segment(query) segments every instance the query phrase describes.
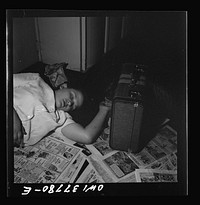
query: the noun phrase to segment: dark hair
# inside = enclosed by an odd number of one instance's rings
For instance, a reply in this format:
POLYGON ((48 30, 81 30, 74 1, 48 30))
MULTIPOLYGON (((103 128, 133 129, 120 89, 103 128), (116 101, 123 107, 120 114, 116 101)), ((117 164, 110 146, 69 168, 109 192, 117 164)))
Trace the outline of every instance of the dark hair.
POLYGON ((87 99, 87 95, 84 89, 76 88, 72 88, 74 89, 81 93, 83 97, 83 102, 81 106, 77 107, 77 109, 80 109, 83 105, 84 104, 86 99, 87 99))

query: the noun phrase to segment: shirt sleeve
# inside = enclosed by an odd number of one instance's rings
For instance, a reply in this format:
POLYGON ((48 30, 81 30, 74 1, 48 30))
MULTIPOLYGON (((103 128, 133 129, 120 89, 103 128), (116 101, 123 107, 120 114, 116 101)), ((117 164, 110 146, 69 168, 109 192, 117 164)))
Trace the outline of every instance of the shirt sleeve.
POLYGON ((57 130, 54 130, 58 133, 62 134, 61 129, 62 131, 62 128, 72 123, 76 123, 75 122, 72 118, 68 113, 65 113, 66 117, 66 120, 63 125, 55 129, 57 130))
POLYGON ((29 84, 31 82, 32 82, 36 81, 40 79, 40 77, 38 73, 19 73, 17 74, 13 74, 13 87, 15 88, 19 86, 23 86, 29 84))

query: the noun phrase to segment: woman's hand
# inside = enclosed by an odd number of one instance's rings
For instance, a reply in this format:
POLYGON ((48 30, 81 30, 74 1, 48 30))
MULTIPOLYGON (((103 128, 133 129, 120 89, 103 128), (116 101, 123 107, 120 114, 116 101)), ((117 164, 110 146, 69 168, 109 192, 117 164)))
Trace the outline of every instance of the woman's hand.
POLYGON ((112 105, 112 101, 105 99, 105 101, 102 101, 99 106, 99 110, 102 111, 109 112, 111 109, 112 105))
POLYGON ((14 108, 13 111, 13 130, 14 142, 14 146, 19 147, 19 146, 23 146, 23 138, 24 134, 26 134, 25 130, 19 117, 16 111, 15 110, 14 108))

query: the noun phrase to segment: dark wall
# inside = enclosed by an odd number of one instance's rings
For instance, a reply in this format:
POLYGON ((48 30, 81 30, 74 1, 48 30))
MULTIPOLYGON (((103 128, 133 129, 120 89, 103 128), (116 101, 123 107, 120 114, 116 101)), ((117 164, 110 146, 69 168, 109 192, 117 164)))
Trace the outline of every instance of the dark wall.
POLYGON ((148 65, 151 72, 156 74, 161 83, 165 84, 171 88, 170 86, 174 86, 181 91, 185 85, 186 69, 186 16, 185 12, 131 12, 128 16, 128 23, 126 43, 124 45, 124 59, 130 60, 139 63, 143 63, 148 65))
POLYGON ((39 59, 36 41, 35 23, 34 18, 21 18, 15 17, 17 18, 13 18, 13 33, 9 33, 13 38, 13 49, 10 45, 10 48, 13 52, 13 73, 16 73, 23 70, 25 68, 39 61, 39 59))
POLYGON ((139 40, 143 42, 148 42, 148 44, 151 40, 153 44, 156 43, 166 43, 167 40, 169 44, 169 45, 173 43, 177 43, 177 41, 181 42, 184 38, 183 31, 184 33, 185 23, 185 13, 183 12, 133 12, 129 15, 128 34, 130 35, 138 41, 139 40))
POLYGON ((163 58, 161 59, 171 58, 172 61, 176 59, 180 61, 181 53, 184 53, 185 49, 185 32, 186 26, 185 19, 186 21, 185 13, 181 12, 136 12, 131 14, 129 17, 128 32, 129 43, 134 46, 140 56, 141 59, 150 62, 157 60, 163 58))

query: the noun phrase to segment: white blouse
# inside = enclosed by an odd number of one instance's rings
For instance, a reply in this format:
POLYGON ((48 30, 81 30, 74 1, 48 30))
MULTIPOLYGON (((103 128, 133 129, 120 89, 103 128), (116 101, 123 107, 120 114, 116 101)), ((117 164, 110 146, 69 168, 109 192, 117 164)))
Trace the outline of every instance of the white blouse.
POLYGON ((35 144, 45 136, 51 131, 56 130, 57 132, 61 132, 61 129, 65 126, 74 122, 69 114, 61 110, 55 110, 55 101, 54 92, 49 85, 45 83, 43 79, 40 77, 38 73, 21 73, 19 74, 13 74, 13 88, 14 108, 19 116, 25 129, 26 133, 24 136, 24 142, 25 146, 35 144))

